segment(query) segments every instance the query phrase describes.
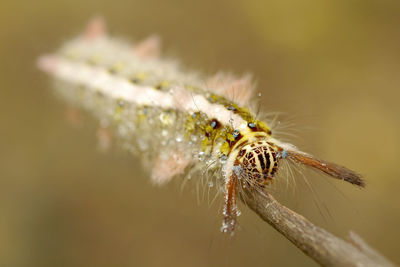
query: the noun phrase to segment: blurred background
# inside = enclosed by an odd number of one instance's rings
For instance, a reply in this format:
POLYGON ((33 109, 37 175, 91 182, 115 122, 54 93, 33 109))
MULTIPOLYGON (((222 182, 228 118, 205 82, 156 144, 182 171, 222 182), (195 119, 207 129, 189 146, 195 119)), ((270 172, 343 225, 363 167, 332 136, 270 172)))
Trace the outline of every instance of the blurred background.
POLYGON ((219 233, 221 218, 221 196, 213 203, 196 191, 195 182, 180 190, 182 180, 176 181, 164 187, 151 186, 148 172, 141 167, 138 159, 117 148, 108 153, 99 153, 96 138, 97 122, 90 116, 84 116, 81 127, 72 127, 65 119, 65 104, 54 96, 49 77, 37 70, 35 61, 40 54, 51 52, 81 31, 93 15, 103 15, 112 34, 128 38, 140 39, 156 32, 162 37, 165 55, 180 59, 184 66, 208 74, 224 69, 238 74, 253 72, 261 94, 260 105, 265 112, 281 112, 282 129, 293 135, 290 139, 301 148, 325 159, 343 164, 363 174, 367 181, 367 188, 363 190, 312 173, 306 174, 318 195, 303 186, 279 193, 281 201, 317 224, 343 238, 347 236, 349 230, 354 230, 372 246, 393 261, 399 263, 400 221, 399 167, 400 135, 399 75, 400 59, 400 1, 346 0, 263 1, 253 0, 231 1, 226 0, 180 1, 150 0, 142 1, 1 0, 0 16, 0 266, 291 266, 317 266, 311 260, 249 210, 242 206, 239 229, 233 239, 219 233))

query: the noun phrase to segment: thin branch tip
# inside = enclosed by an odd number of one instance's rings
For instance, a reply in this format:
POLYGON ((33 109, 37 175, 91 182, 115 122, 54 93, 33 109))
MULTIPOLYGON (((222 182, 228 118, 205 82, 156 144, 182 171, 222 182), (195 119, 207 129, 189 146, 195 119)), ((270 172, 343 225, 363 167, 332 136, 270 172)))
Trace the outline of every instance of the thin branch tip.
POLYGON ((315 225, 302 216, 282 205, 271 195, 267 193, 253 192, 245 192, 242 198, 248 207, 256 213, 261 219, 269 224, 290 241, 304 253, 322 266, 396 266, 378 252, 372 248, 360 237, 353 231, 349 231, 349 241, 344 240, 315 225))

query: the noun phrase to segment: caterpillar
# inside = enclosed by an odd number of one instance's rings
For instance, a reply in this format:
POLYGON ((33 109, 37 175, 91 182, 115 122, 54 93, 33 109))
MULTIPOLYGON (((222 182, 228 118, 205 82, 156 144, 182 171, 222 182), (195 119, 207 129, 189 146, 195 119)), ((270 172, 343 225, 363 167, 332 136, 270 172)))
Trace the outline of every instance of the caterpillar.
POLYGON ((112 128, 124 147, 140 156, 144 165, 150 168, 152 181, 157 184, 164 184, 176 176, 195 172, 205 168, 211 170, 224 194, 224 202, 222 232, 233 233, 238 216, 237 199, 241 189, 248 188, 265 192, 281 170, 283 161, 310 167, 337 179, 345 181, 363 188, 366 184, 360 175, 342 166, 322 160, 299 150, 292 144, 279 141, 274 135, 270 125, 258 118, 249 106, 255 90, 249 75, 239 78, 229 74, 219 73, 207 79, 193 72, 186 72, 175 62, 160 58, 160 39, 156 36, 152 36, 134 45, 107 35, 103 19, 95 18, 90 21, 83 34, 62 46, 55 54, 40 56, 37 67, 55 77, 56 91, 73 106, 77 106, 90 111, 99 119, 103 127, 112 128))

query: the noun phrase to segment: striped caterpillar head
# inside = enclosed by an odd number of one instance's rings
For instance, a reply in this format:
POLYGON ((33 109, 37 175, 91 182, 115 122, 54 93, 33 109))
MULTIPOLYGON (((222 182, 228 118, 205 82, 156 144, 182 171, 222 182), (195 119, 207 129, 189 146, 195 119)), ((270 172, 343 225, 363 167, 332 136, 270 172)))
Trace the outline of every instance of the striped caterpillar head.
POLYGON ((237 175, 245 180, 247 184, 251 186, 258 185, 262 186, 266 184, 273 179, 274 176, 278 169, 278 162, 281 157, 278 148, 273 144, 264 140, 260 140, 246 145, 241 148, 237 156, 234 169, 236 174, 237 175))

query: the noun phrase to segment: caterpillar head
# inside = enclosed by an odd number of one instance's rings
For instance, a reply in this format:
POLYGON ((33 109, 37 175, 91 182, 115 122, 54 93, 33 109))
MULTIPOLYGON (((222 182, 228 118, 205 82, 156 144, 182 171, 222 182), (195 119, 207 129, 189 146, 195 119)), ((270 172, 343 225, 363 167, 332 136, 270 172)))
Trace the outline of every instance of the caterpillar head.
POLYGON ((245 181, 247 185, 251 186, 258 185, 262 186, 266 184, 272 180, 278 169, 279 158, 282 158, 282 154, 280 150, 282 150, 275 145, 271 143, 264 140, 260 140, 245 145, 240 149, 236 158, 235 163, 233 169, 235 173, 239 178, 243 178, 242 181, 245 181))

